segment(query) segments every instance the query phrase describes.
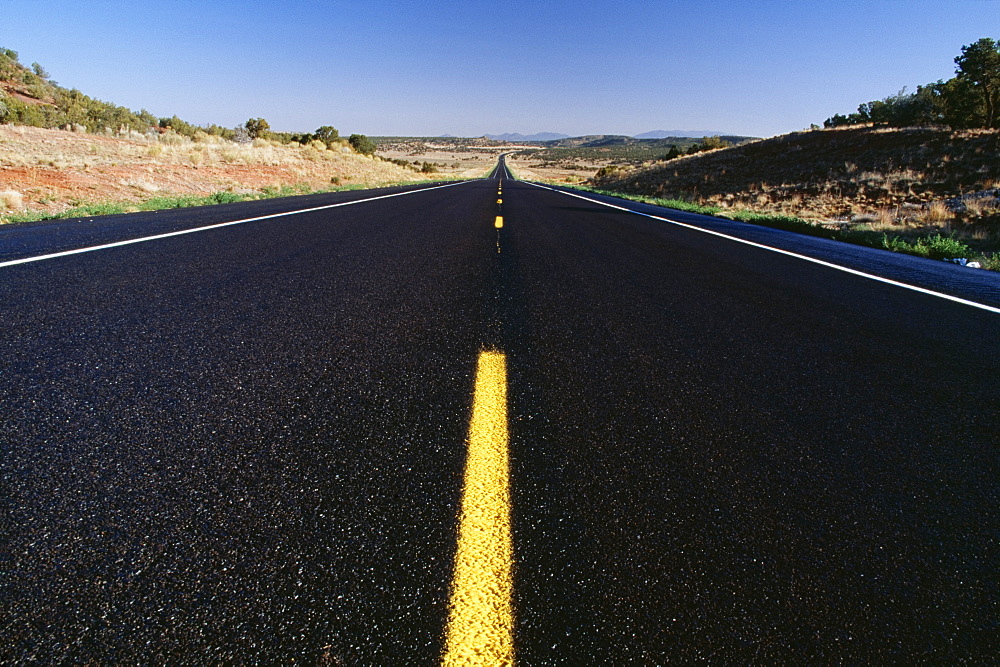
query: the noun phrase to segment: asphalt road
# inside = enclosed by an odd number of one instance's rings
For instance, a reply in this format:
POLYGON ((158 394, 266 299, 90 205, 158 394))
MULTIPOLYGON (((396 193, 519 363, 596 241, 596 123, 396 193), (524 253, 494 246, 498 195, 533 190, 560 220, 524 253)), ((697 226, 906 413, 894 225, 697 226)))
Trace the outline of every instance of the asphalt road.
MULTIPOLYGON (((989 663, 1000 653, 1000 313, 634 213, 510 179, 503 166, 490 179, 449 185, 337 194, 0 229, 0 662, 435 664, 442 654, 476 361, 482 349, 502 350, 507 358, 514 569, 514 651, 519 664, 802 663, 989 663), (313 210, 20 264, 11 261, 296 210, 313 210)), ((627 207, 987 306, 1000 307, 1000 275, 629 203, 627 207)))

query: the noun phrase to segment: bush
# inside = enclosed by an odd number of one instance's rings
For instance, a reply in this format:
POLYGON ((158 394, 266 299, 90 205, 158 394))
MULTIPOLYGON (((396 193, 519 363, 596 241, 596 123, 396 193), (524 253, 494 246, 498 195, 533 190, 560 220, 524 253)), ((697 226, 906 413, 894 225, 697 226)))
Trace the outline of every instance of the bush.
POLYGON ((366 155, 373 155, 377 148, 374 142, 366 136, 361 134, 352 134, 348 140, 350 145, 354 150, 355 152, 366 155))
POLYGON ((0 209, 6 209, 13 210, 20 209, 23 205, 23 197, 21 193, 11 190, 7 190, 3 191, 0 191, 0 209))
POLYGON ((969 257, 972 253, 971 248, 954 237, 937 234, 931 236, 918 238, 912 243, 898 237, 889 237, 884 234, 882 244, 884 248, 891 250, 933 259, 948 259, 969 257))
POLYGON ((269 123, 264 118, 250 118, 244 125, 245 128, 251 140, 261 138, 266 138, 270 131, 269 123))
POLYGON ((315 132, 313 136, 315 140, 321 141, 328 147, 334 145, 339 137, 339 131, 335 128, 331 126, 320 126, 315 132))
POLYGON ((184 137, 172 131, 169 131, 159 136, 159 142, 166 145, 170 145, 174 146, 183 144, 185 141, 184 137))

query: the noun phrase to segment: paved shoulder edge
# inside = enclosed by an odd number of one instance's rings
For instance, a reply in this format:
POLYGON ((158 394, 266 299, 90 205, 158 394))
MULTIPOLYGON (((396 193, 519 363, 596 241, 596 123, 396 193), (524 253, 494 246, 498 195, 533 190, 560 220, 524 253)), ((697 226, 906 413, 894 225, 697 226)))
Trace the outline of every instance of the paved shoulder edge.
POLYGON ((1 268, 101 250, 199 232, 235 225, 341 207, 395 197, 417 194, 474 182, 466 180, 433 187, 410 190, 343 202, 252 217, 164 233, 74 249, 22 258, 0 262, 1 268))
POLYGON ((528 181, 520 181, 528 185, 571 197, 580 199, 609 208, 664 222, 747 245, 806 261, 868 279, 933 296, 1000 315, 1000 308, 933 290, 862 271, 814 257, 764 244, 661 216, 651 214, 579 194, 528 181))

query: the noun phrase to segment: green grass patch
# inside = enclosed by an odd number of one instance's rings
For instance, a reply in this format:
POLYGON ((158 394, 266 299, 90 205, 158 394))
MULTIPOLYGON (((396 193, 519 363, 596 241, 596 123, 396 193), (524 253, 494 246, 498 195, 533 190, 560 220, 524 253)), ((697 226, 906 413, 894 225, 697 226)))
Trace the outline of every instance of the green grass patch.
POLYGON ((1000 252, 994 252, 992 255, 984 257, 981 263, 982 264, 982 268, 994 271, 1000 271, 1000 252))
POLYGON ((165 210, 241 202, 302 195, 335 192, 363 190, 367 189, 436 183, 441 181, 426 180, 385 183, 376 186, 360 183, 312 190, 307 184, 285 185, 278 187, 266 187, 257 192, 243 193, 228 191, 221 191, 205 196, 186 195, 178 196, 159 196, 137 203, 104 202, 100 203, 81 203, 65 211, 54 213, 35 211, 29 211, 21 213, 0 214, 0 224, 96 217, 142 211, 165 210))
POLYGON ((968 258, 972 253, 971 248, 956 238, 937 234, 931 236, 919 237, 913 241, 908 241, 899 237, 893 237, 883 234, 882 244, 884 248, 895 251, 935 259, 968 258))

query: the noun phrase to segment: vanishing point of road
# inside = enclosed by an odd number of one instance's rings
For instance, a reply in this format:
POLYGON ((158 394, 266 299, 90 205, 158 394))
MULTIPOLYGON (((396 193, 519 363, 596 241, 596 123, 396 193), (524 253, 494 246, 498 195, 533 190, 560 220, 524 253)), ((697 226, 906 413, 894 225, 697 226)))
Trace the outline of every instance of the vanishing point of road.
POLYGON ((776 663, 990 663, 1000 649, 1000 275, 512 179, 502 159, 489 179, 0 228, 0 663, 210 664, 294 662, 326 665, 553 664, 776 663))

